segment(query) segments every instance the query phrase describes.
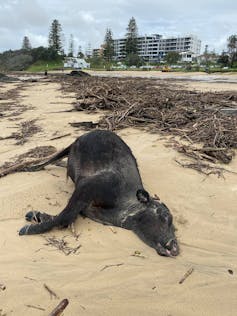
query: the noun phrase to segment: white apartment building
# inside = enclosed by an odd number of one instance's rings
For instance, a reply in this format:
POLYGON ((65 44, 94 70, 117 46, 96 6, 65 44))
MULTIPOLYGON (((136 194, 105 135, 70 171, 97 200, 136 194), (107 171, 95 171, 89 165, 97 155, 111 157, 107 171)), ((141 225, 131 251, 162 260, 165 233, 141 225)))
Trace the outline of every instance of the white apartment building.
MULTIPOLYGON (((181 53, 181 56, 184 61, 191 61, 200 54, 201 45, 201 41, 194 35, 190 35, 182 37, 175 37, 163 38, 162 35, 156 34, 151 35, 138 36, 138 53, 145 61, 154 62, 160 61, 167 53, 171 51, 175 51, 181 53)), ((115 39, 114 42, 115 60, 121 60, 125 56, 124 53, 126 37, 120 39, 115 39)))

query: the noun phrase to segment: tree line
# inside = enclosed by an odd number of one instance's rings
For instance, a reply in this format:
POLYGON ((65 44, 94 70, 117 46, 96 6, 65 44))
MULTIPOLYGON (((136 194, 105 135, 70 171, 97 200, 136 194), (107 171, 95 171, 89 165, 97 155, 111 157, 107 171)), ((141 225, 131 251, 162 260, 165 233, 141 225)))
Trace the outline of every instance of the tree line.
MULTIPOLYGON (((73 34, 70 34, 68 52, 67 56, 64 51, 62 26, 58 20, 54 19, 50 26, 48 37, 48 47, 41 46, 33 49, 30 40, 28 36, 24 36, 22 42, 21 49, 17 50, 10 50, 0 54, 0 62, 2 70, 24 70, 37 61, 44 61, 48 62, 53 61, 61 61, 65 56, 72 57, 75 55, 75 46, 73 34)), ((138 31, 135 18, 131 18, 128 25, 126 35, 127 39, 124 51, 125 60, 128 65, 133 64, 138 65, 141 61, 138 55, 137 42, 138 31)), ((98 58, 105 66, 106 64, 109 68, 114 58, 114 48, 113 35, 111 29, 107 28, 105 33, 104 42, 102 46, 102 55, 98 58)), ((77 57, 83 58, 85 57, 80 46, 78 49, 77 57)), ((98 63, 98 60, 92 56, 88 56, 93 66, 93 62, 98 63)))
POLYGON ((32 46, 28 37, 29 36, 24 36, 22 43, 21 49, 17 50, 12 50, 6 51, 0 54, 0 70, 10 71, 15 70, 13 71, 25 70, 31 65, 40 60, 41 61, 49 62, 52 61, 61 61, 64 57, 62 42, 62 29, 60 24, 57 20, 53 20, 50 29, 48 39, 48 47, 41 46, 36 48, 32 48, 32 46))
MULTIPOLYGON (((63 35, 61 23, 56 19, 54 19, 50 27, 48 37, 48 47, 41 46, 33 49, 28 37, 24 36, 21 49, 14 51, 11 50, 0 54, 0 60, 2 68, 6 68, 8 70, 22 70, 39 60, 46 61, 60 61, 66 56, 63 45, 63 35)), ((136 21, 133 16, 129 21, 126 31, 124 47, 122 53, 123 57, 122 59, 123 63, 129 66, 133 65, 138 66, 143 64, 144 62, 138 54, 138 29, 136 21)), ((103 44, 101 45, 100 54, 96 56, 89 56, 89 61, 92 66, 101 64, 101 66, 110 68, 114 60, 115 55, 113 35, 111 28, 107 28, 106 30, 103 44)), ((227 52, 223 52, 218 58, 218 63, 224 66, 236 67, 237 59, 237 35, 231 35, 227 40, 227 52)), ((181 58, 178 52, 173 51, 166 54, 165 61, 169 64, 176 64, 181 58)), ((69 47, 67 56, 73 57, 75 52, 75 46, 73 34, 70 34, 69 43, 69 47)), ((207 66, 210 61, 214 53, 209 53, 205 48, 204 56, 207 66)), ((80 47, 79 46, 77 56, 81 58, 85 57, 80 47)))

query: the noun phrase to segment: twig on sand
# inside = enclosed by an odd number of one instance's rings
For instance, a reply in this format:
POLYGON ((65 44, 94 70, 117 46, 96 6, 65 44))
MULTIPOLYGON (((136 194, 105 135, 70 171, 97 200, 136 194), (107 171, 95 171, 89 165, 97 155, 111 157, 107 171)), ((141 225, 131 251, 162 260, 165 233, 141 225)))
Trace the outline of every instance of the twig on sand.
MULTIPOLYGON (((59 250, 61 251, 67 256, 71 254, 78 254, 78 250, 79 250, 81 246, 80 244, 75 247, 74 248, 69 246, 67 241, 64 240, 64 238, 60 239, 55 238, 57 237, 51 236, 53 237, 44 237, 47 242, 48 243, 44 245, 48 245, 54 247, 59 250)), ((76 236, 77 235, 73 236, 76 237, 76 236)), ((79 234, 78 238, 80 236, 79 234)))
POLYGON ((38 282, 36 279, 25 276, 24 277, 24 278, 30 280, 30 281, 34 281, 38 282))
POLYGON ((63 135, 52 137, 54 138, 49 139, 50 141, 53 140, 62 139, 60 138, 66 137, 71 135, 71 133, 68 133, 63 135))
POLYGON ((28 305, 24 305, 30 308, 37 309, 42 311, 46 311, 45 310, 44 308, 33 305, 27 304, 28 305))
POLYGON ((68 299, 63 299, 54 309, 49 315, 50 316, 58 316, 62 314, 62 313, 69 303, 68 299))
POLYGON ((48 291, 50 295, 50 299, 55 298, 59 299, 58 295, 45 284, 44 283, 44 288, 48 291))
POLYGON ((187 270, 187 271, 181 279, 180 278, 179 284, 181 284, 193 273, 194 269, 192 266, 191 268, 187 270))
POLYGON ((99 271, 102 271, 110 267, 114 267, 117 266, 115 267, 120 266, 125 264, 123 263, 119 263, 117 264, 106 265, 99 271))
POLYGON ((223 172, 233 173, 231 174, 237 174, 236 172, 222 168, 224 167, 210 166, 209 164, 201 162, 201 161, 186 163, 181 162, 176 159, 174 159, 176 163, 185 168, 190 168, 195 170, 199 172, 200 173, 204 174, 207 176, 211 175, 212 174, 216 175, 219 177, 223 177, 224 179, 223 172))

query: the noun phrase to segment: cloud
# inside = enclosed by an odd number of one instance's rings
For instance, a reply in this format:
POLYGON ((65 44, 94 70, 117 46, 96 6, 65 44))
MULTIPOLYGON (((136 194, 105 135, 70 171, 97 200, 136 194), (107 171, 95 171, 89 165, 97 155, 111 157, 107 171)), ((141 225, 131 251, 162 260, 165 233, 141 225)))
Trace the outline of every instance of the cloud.
POLYGON ((48 22, 48 18, 45 9, 41 6, 40 6, 36 0, 5 0, 5 4, 0 5, 0 27, 6 27, 11 30, 14 30, 27 27, 42 27, 43 24, 48 22))
POLYGON ((70 34, 74 35, 76 45, 86 46, 90 42, 93 47, 98 47, 103 42, 106 28, 108 27, 112 29, 114 38, 118 38, 125 35, 129 19, 134 16, 137 22, 138 28, 140 34, 152 34, 157 33, 166 36, 180 36, 188 34, 196 34, 202 41, 203 45, 208 44, 210 48, 220 51, 225 48, 227 37, 232 34, 236 34, 237 26, 237 20, 236 16, 237 8, 237 1, 227 0, 201 0, 197 1, 191 0, 145 0, 115 0, 112 2, 109 0, 92 1, 84 0, 69 0, 65 1, 53 0, 48 1, 32 0, 4 0, 0 5, 0 51, 8 49, 13 49, 20 48, 24 35, 28 35, 33 46, 46 45, 50 26, 53 19, 58 19, 61 24, 65 38, 65 48, 67 49, 70 34))
POLYGON ((31 42, 32 47, 47 46, 48 44, 48 38, 49 37, 38 34, 35 34, 28 30, 25 30, 24 32, 25 36, 27 36, 30 40, 30 44, 31 42))

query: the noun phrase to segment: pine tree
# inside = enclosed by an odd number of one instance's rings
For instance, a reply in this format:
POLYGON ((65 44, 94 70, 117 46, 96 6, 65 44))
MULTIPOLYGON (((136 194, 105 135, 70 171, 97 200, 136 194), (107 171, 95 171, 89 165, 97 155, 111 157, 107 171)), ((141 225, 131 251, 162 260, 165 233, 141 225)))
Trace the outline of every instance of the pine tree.
POLYGON ((127 29, 126 39, 125 46, 125 53, 127 57, 130 54, 137 54, 138 52, 138 46, 137 48, 138 40, 138 30, 135 19, 136 18, 132 17, 129 22, 127 29))
POLYGON ((30 43, 30 41, 28 37, 26 36, 24 36, 22 44, 22 49, 25 50, 30 50, 32 47, 30 43))
POLYGON ((227 43, 228 49, 228 50, 230 58, 230 66, 232 67, 235 60, 236 62, 237 58, 237 35, 231 35, 228 39, 228 45, 227 43))
POLYGON ((72 34, 70 36, 69 44, 69 48, 68 57, 73 57, 74 55, 74 38, 72 34))
POLYGON ((125 45, 124 50, 125 60, 125 64, 126 62, 127 66, 131 66, 133 65, 137 66, 141 65, 141 59, 138 54, 138 30, 135 19, 136 18, 132 17, 129 22, 127 29, 125 45))
POLYGON ((57 52, 57 53, 61 54, 63 50, 62 43, 62 29, 61 25, 58 20, 54 19, 52 23, 50 29, 48 41, 49 45, 49 48, 51 48, 57 52))
POLYGON ((114 45, 112 36, 112 32, 111 29, 107 28, 105 36, 104 45, 103 55, 105 60, 109 62, 111 62, 113 58, 114 54, 114 45))

